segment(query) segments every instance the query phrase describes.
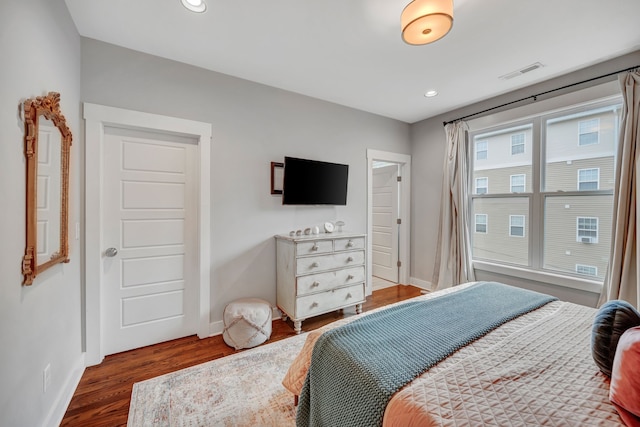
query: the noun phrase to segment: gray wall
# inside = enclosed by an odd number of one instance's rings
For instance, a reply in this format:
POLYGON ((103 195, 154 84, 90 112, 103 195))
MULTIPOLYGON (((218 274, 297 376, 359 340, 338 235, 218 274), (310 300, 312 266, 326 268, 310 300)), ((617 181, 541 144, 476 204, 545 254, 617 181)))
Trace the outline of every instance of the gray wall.
POLYGON ((329 220, 343 219, 351 231, 366 231, 366 152, 368 148, 406 154, 410 153, 409 125, 404 123, 202 69, 88 39, 82 39, 82 100, 87 102, 184 118, 211 123, 213 127, 211 199, 212 203, 211 322, 221 321, 224 306, 233 299, 250 296, 261 297, 275 304, 275 244, 273 235, 324 223, 329 220), (270 195, 270 161, 283 161, 284 155, 350 164, 348 202, 346 207, 304 207, 282 206, 280 197, 270 195))
MULTIPOLYGON (((431 283, 434 270, 434 261, 437 251, 438 223, 443 172, 444 153, 446 142, 443 126, 443 121, 457 118, 536 94, 640 64, 640 51, 639 51, 516 91, 413 124, 411 129, 412 179, 411 277, 431 283)), ((562 102, 571 101, 575 94, 575 102, 583 101, 577 91, 617 78, 611 77, 539 97, 537 103, 519 108, 519 104, 500 110, 496 110, 492 115, 480 120, 483 127, 489 127, 504 121, 514 120, 532 113, 538 105, 547 105, 547 109, 558 108, 558 95, 567 95, 562 102)), ((590 305, 595 305, 597 301, 597 294, 572 290, 547 284, 542 284, 487 274, 482 274, 482 279, 500 280, 534 289, 544 288, 547 292, 569 301, 590 305)), ((600 89, 594 87, 592 93, 596 95, 600 89)), ((525 102, 520 105, 530 104, 532 102, 525 102)))
POLYGON ((57 265, 39 275, 31 287, 22 287, 21 262, 25 247, 25 163, 23 151, 24 126, 18 108, 23 100, 52 91, 61 92, 61 107, 74 136, 71 157, 70 225, 72 230, 80 218, 82 200, 80 191, 81 175, 82 138, 80 133, 80 40, 63 0, 33 0, 26 2, 0 1, 0 55, 2 62, 0 69, 0 192, 3 201, 0 213, 0 293, 0 426, 26 426, 57 425, 67 404, 65 400, 83 369, 81 329, 81 248, 72 231, 70 243, 70 263, 57 265), (51 367, 51 387, 43 394, 43 370, 48 363, 51 367))

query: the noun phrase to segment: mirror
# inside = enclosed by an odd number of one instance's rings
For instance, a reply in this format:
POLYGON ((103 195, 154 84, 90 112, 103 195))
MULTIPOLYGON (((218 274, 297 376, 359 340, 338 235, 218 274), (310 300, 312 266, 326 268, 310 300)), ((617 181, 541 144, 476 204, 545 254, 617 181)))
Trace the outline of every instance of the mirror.
POLYGON ((64 117, 60 110, 60 94, 51 91, 47 96, 28 99, 24 103, 26 175, 26 248, 22 264, 22 272, 24 276, 24 285, 31 285, 37 274, 58 263, 69 262, 68 253, 68 207, 69 185, 69 158, 72 135, 64 117))

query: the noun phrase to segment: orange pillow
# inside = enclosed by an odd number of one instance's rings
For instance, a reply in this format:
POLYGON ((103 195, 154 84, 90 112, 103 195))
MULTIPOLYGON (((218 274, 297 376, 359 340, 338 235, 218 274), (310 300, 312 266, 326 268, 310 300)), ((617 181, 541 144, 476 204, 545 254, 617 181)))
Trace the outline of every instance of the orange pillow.
POLYGON ((635 327, 629 329, 622 334, 617 346, 612 368, 609 398, 615 406, 623 421, 628 427, 640 427, 640 327, 635 327))

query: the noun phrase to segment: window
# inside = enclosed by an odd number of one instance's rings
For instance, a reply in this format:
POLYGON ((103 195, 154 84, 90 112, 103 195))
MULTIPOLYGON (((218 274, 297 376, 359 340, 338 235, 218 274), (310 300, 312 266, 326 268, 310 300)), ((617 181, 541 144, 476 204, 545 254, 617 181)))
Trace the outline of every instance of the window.
POLYGON ((526 175, 524 174, 520 174, 516 175, 511 175, 510 178, 510 191, 513 193, 524 193, 525 191, 525 185, 526 175))
POLYGON ((478 141, 475 143, 476 151, 476 160, 484 160, 488 158, 488 141, 478 141))
POLYGON ((598 218, 588 217, 577 217, 577 241, 583 243, 597 243, 598 239, 598 218))
POLYGON ((488 178, 486 177, 480 177, 475 179, 475 194, 486 194, 488 191, 488 178))
POLYGON ((509 215, 509 235, 517 237, 524 237, 525 233, 524 231, 525 223, 525 217, 522 215, 509 215))
POLYGON ((594 266, 578 264, 576 264, 575 269, 576 269, 576 273, 584 275, 593 276, 597 276, 598 274, 598 268, 594 266))
POLYGON ((523 133, 519 133, 517 134, 511 135, 511 154, 513 155, 525 153, 525 134, 523 133))
POLYGON ((578 190, 582 191, 589 190, 599 190, 599 168, 592 168, 590 169, 578 169, 578 190))
POLYGON ((581 146, 597 144, 599 143, 599 134, 600 122, 598 117, 593 119, 585 120, 579 122, 579 145, 581 146))
POLYGON ((486 214, 475 214, 475 232, 478 233, 487 233, 487 219, 488 219, 486 214))
POLYGON ((491 233, 478 234, 484 226, 479 216, 470 225, 472 256, 477 268, 528 278, 546 274, 563 275, 576 279, 594 278, 603 279, 609 257, 615 178, 615 162, 621 106, 619 99, 596 102, 514 121, 470 133, 472 152, 471 171, 473 191, 469 191, 471 213, 491 217, 491 233), (492 157, 477 162, 477 150, 492 146, 492 157), (575 142, 578 128, 582 136, 580 146, 575 142), (520 150, 523 142, 526 146, 523 153, 513 154, 520 150), (581 145, 597 144, 586 149, 581 145), (578 271, 576 265, 586 266, 578 271))

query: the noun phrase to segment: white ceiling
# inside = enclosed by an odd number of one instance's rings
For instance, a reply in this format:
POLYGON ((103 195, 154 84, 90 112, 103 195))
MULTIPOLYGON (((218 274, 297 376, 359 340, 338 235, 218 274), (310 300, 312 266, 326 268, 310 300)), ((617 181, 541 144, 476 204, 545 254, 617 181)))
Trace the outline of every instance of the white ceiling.
POLYGON ((411 123, 640 49, 640 0, 454 0, 454 27, 446 37, 430 45, 409 46, 400 37, 400 14, 409 0, 207 0, 208 10, 203 14, 194 14, 183 8, 179 0, 65 0, 79 33, 83 36, 189 64, 411 123), (539 61, 544 67, 505 82, 498 77, 539 61), (439 95, 433 99, 422 96, 429 89, 438 89, 439 95))

